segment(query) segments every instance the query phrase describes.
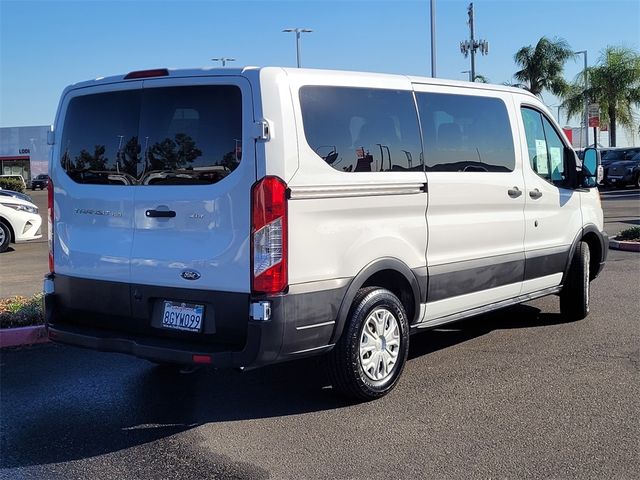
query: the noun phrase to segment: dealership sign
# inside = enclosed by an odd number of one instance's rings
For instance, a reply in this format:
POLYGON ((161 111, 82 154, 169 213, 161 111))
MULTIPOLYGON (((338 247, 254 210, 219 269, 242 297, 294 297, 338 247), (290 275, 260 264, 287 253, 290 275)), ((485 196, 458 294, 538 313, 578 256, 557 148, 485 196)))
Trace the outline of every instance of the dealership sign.
POLYGON ((600 127, 600 109, 598 104, 589 104, 588 109, 588 127, 600 127))

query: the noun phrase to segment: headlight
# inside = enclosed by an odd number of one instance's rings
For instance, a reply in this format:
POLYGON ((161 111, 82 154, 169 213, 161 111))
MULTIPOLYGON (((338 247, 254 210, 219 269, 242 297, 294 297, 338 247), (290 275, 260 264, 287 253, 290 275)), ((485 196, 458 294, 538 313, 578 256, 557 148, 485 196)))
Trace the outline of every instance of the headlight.
POLYGON ((18 211, 24 211, 29 213, 36 214, 38 213, 38 208, 20 204, 5 203, 3 202, 2 204, 3 206, 11 208, 18 211))

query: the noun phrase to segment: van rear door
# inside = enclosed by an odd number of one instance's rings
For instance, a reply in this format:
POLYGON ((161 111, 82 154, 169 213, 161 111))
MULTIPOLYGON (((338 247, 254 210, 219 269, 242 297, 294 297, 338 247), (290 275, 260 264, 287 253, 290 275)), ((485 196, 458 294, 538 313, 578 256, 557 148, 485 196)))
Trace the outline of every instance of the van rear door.
MULTIPOLYGON (((253 106, 249 81, 242 77, 221 76, 210 77, 144 80, 139 130, 140 159, 134 196, 134 236, 131 253, 131 284, 214 291, 246 293, 250 292, 250 189, 256 178, 255 151, 249 127, 253 125, 253 106)), ((181 300, 179 293, 157 290, 158 297, 181 300)))
POLYGON ((54 231, 53 244, 56 274, 82 278, 127 283, 130 278, 130 257, 134 233, 133 204, 138 144, 137 139, 142 81, 133 81, 123 83, 71 89, 63 97, 57 125, 62 125, 62 136, 55 146, 51 172, 52 182, 55 188, 54 231))

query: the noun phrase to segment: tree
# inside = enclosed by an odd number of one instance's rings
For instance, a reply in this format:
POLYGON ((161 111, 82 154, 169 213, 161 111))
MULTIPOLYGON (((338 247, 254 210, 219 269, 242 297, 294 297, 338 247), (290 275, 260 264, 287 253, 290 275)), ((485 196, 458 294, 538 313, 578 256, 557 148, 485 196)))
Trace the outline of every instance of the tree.
POLYGON ((118 161, 121 161, 123 171, 135 177, 137 174, 137 167, 140 161, 140 156, 141 148, 138 142, 138 137, 133 135, 125 144, 121 151, 118 152, 118 161))
POLYGON ((474 82, 483 83, 489 83, 489 79, 485 76, 480 74, 476 74, 474 80, 474 82))
POLYGON ((150 149, 148 155, 152 170, 174 170, 186 167, 189 164, 193 163, 194 160, 202 155, 202 151, 196 147, 195 141, 189 136, 183 133, 178 133, 174 136, 174 140, 168 137, 161 141, 154 144, 150 149))
POLYGON ((574 56, 573 52, 568 43, 560 38, 549 39, 543 36, 537 43, 535 48, 530 45, 522 48, 516 52, 513 60, 522 68, 514 74, 514 78, 527 90, 539 97, 544 90, 549 90, 554 94, 560 96, 564 94, 568 86, 562 75, 565 62, 574 56))
POLYGON ((79 155, 75 159, 75 169, 80 170, 90 169, 88 170, 102 171, 107 170, 108 158, 104 156, 107 148, 103 145, 95 145, 93 154, 89 153, 86 149, 82 149, 79 155))
POLYGON ((636 123, 633 112, 633 106, 640 106, 640 54, 631 49, 625 47, 609 46, 601 54, 596 66, 587 69, 588 85, 586 93, 584 87, 584 72, 579 74, 564 96, 563 106, 567 109, 567 115, 572 116, 584 113, 584 101, 585 95, 590 103, 597 103, 600 107, 600 123, 609 124, 609 132, 610 146, 616 146, 617 125, 619 124, 631 131, 635 130, 636 123))

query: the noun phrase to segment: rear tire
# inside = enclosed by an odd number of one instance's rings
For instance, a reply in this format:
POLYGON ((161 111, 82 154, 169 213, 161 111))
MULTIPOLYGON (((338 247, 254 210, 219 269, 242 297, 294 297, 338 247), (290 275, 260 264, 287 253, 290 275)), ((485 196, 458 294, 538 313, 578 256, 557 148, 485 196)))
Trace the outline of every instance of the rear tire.
POLYGON ((409 347, 409 327, 404 307, 397 297, 390 291, 379 287, 366 287, 357 292, 340 339, 328 356, 329 375, 334 388, 345 395, 366 401, 379 398, 390 392, 396 385, 405 365, 409 347))
POLYGON ((0 221, 0 253, 1 253, 7 250, 11 241, 11 232, 7 225, 1 222, 0 221))
POLYGON ((560 311, 563 316, 571 320, 580 320, 585 318, 589 313, 590 281, 590 251, 586 242, 579 242, 574 252, 566 280, 565 284, 560 294, 560 311))

